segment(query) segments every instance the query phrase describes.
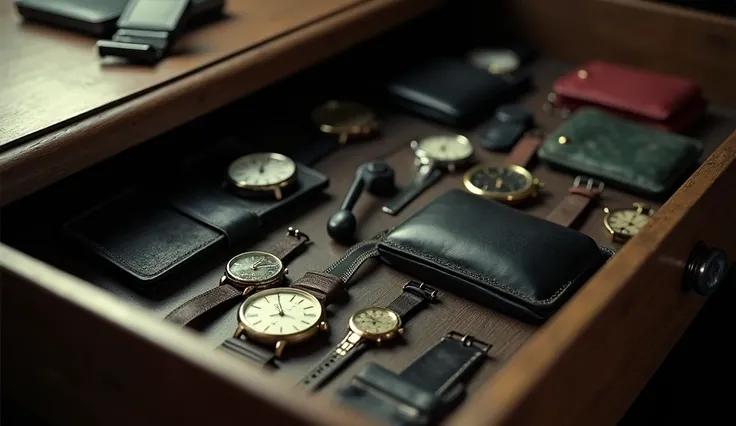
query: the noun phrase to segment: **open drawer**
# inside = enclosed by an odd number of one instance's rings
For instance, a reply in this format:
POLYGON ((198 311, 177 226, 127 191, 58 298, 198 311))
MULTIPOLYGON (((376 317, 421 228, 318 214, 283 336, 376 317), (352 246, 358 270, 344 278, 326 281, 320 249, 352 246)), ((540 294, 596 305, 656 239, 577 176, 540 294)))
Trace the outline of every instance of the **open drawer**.
MULTIPOLYGON (((312 396, 294 387, 295 382, 330 346, 292 362, 276 373, 268 373, 213 349, 234 326, 234 316, 229 314, 203 334, 181 329, 160 320, 177 302, 211 286, 222 269, 221 263, 167 300, 149 300, 116 284, 71 249, 33 228, 39 219, 56 214, 49 206, 65 201, 53 187, 9 207, 2 226, 27 238, 5 238, 0 250, 2 297, 2 380, 4 395, 50 424, 103 425, 215 424, 346 425, 372 424, 371 420, 331 402, 330 393, 357 371, 355 363, 322 393, 312 396)), ((468 332, 492 343, 491 358, 471 383, 469 397, 446 422, 457 425, 566 424, 610 424, 622 415, 704 303, 705 298, 683 288, 683 274, 690 254, 699 241, 724 250, 731 260, 736 258, 736 202, 732 196, 736 183, 736 135, 727 136, 736 126, 736 113, 716 108, 701 136, 710 155, 680 189, 658 209, 657 218, 621 249, 554 317, 541 327, 526 325, 447 293, 441 304, 411 323, 406 346, 368 352, 360 361, 375 361, 397 371, 451 329, 468 332)), ((380 47, 390 45, 399 52, 425 35, 432 44, 443 39, 430 31, 438 22, 460 29, 468 19, 481 29, 481 16, 501 16, 537 46, 543 54, 531 69, 539 89, 522 100, 537 113, 552 80, 573 65, 556 60, 579 61, 597 57, 688 75, 702 82, 714 103, 736 106, 735 82, 720 78, 736 65, 720 59, 736 56, 736 23, 721 18, 638 1, 566 0, 553 7, 536 1, 514 1, 476 11, 462 6, 450 13, 427 17, 420 28, 404 29, 372 45, 359 47, 310 75, 284 82, 257 101, 276 106, 305 85, 329 88, 330 80, 353 64, 379 63, 380 47), (604 22, 608 15, 632 23, 655 20, 660 26, 701 25, 702 32, 671 32, 669 44, 689 47, 677 60, 655 42, 630 47, 621 41, 654 37, 644 25, 612 26, 580 25, 575 28, 575 40, 588 40, 579 49, 569 43, 572 29, 539 22, 559 18, 564 8, 578 22, 604 22), (698 48, 708 44, 718 34, 717 52, 698 48)), ((400 115, 387 117, 383 134, 376 142, 345 147, 315 166, 331 178, 330 199, 289 223, 310 234, 315 244, 289 267, 295 275, 330 263, 345 251, 324 235, 324 225, 346 191, 357 165, 380 156, 396 167, 398 181, 409 179, 411 156, 405 144, 418 132, 442 129, 436 125, 400 115)), ((351 294, 351 301, 332 319, 331 344, 341 338, 347 318, 357 307, 388 302, 396 295, 386 290, 399 286, 409 278, 383 265, 369 272, 351 294)), ((420 197, 400 217, 390 218, 375 211, 378 202, 360 204, 361 234, 365 237, 400 221, 449 188, 462 186, 459 177, 447 178, 420 197)), ((570 178, 540 167, 551 198, 529 212, 543 217, 562 197, 570 178)), ((597 208, 580 228, 602 244, 608 241, 600 222, 604 213, 597 208)), ((635 197, 612 190, 603 203, 631 204, 635 197)), ((128 168, 156 150, 140 151, 123 161, 128 168)), ((254 247, 265 248, 282 233, 279 228, 254 247)), ((234 106, 230 114, 254 110, 246 106, 234 106)), ((472 45, 487 42, 471 34, 472 45)), ((484 152, 484 160, 501 158, 484 152)), ((540 119, 545 125, 554 126, 552 119, 540 119)), ((84 180, 80 190, 95 184, 84 180)))

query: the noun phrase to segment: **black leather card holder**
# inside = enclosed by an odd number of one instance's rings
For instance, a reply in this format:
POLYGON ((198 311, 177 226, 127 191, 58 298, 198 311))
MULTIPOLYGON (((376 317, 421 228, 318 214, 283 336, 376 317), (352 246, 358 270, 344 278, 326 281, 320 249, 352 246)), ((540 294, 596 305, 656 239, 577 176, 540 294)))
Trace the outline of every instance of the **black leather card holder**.
POLYGON ((437 199, 383 237, 379 247, 383 261, 417 278, 527 322, 542 322, 554 313, 614 253, 609 249, 601 248, 587 235, 527 214, 496 202, 486 200, 459 190, 452 190, 437 199))
POLYGON ((527 79, 508 76, 497 76, 454 58, 441 58, 408 71, 389 82, 388 89, 392 101, 399 106, 413 113, 448 125, 462 127, 472 125, 477 121, 486 118, 489 111, 501 104, 511 100, 528 83, 527 79))
POLYGON ((177 190, 166 193, 153 193, 142 190, 130 190, 68 221, 64 226, 65 233, 134 279, 131 284, 144 290, 179 268, 213 255, 225 253, 231 248, 260 238, 264 223, 271 224, 279 217, 307 203, 307 199, 326 188, 329 179, 315 170, 298 165, 298 188, 281 200, 253 200, 239 197, 222 186, 222 179, 208 179, 186 182, 177 190))

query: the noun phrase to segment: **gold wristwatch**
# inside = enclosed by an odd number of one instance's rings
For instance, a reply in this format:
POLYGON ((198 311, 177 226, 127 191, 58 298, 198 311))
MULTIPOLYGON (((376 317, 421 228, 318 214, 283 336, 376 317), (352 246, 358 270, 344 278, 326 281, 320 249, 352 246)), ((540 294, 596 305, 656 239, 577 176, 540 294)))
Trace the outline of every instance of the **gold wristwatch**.
POLYGON ((379 124, 376 114, 368 107, 356 102, 334 100, 330 100, 314 109, 311 115, 313 121, 322 133, 336 136, 340 145, 347 143, 351 139, 365 137, 374 133, 378 130, 379 124))
POLYGON ((633 203, 634 208, 622 209, 614 209, 604 208, 605 215, 604 220, 605 227, 612 236, 613 241, 620 242, 625 242, 636 234, 648 223, 650 218, 657 212, 647 205, 640 203, 633 203))
POLYGON ((279 201, 292 189, 296 187, 297 181, 297 172, 296 163, 290 158, 282 154, 265 152, 246 155, 234 160, 227 169, 227 182, 242 195, 249 197, 256 197, 264 195, 269 195, 279 201))
POLYGON ((409 281, 403 288, 403 292, 385 308, 379 307, 371 307, 359 310, 350 317, 348 332, 341 342, 309 371, 300 384, 310 390, 316 390, 323 386, 342 368, 371 344, 380 344, 384 342, 393 340, 403 334, 403 325, 417 312, 425 307, 437 298, 437 290, 417 281, 409 281))

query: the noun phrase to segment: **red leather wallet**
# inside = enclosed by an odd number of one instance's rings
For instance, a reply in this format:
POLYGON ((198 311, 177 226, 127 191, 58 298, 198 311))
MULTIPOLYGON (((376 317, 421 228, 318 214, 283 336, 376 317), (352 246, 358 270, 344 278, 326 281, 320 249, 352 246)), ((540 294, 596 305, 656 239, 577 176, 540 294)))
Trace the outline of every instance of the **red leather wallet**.
POLYGON ((555 106, 566 108, 572 111, 582 106, 595 106, 628 119, 640 122, 665 131, 683 131, 703 114, 707 106, 707 102, 703 97, 701 88, 696 82, 683 78, 596 60, 588 63, 560 77, 553 85, 555 106))

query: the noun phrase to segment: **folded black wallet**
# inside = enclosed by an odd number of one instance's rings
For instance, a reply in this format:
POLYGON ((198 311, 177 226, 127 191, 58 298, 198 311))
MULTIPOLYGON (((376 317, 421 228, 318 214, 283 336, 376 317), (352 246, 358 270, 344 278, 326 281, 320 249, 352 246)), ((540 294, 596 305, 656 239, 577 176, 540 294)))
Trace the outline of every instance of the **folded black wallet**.
POLYGON ((436 286, 528 322, 542 322, 559 309, 565 301, 595 273, 613 253, 611 249, 601 248, 587 235, 519 211, 496 202, 487 200, 459 190, 453 190, 446 193, 382 237, 378 248, 382 260, 397 269, 436 286))
POLYGON ((321 192, 328 184, 328 179, 321 173, 298 164, 297 174, 299 182, 297 188, 282 200, 244 199, 222 187, 222 179, 199 178, 182 185, 179 190, 164 194, 132 189, 68 221, 63 227, 68 235, 134 279, 132 285, 146 290, 156 282, 178 269, 209 256, 226 253, 232 247, 258 239, 264 222, 272 221, 305 203, 307 198, 321 192))

